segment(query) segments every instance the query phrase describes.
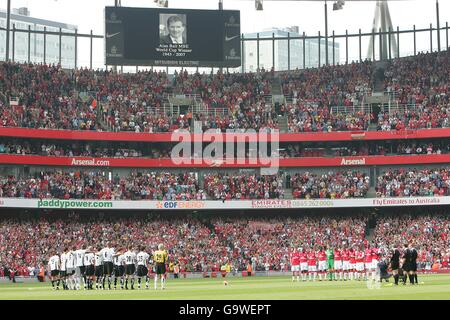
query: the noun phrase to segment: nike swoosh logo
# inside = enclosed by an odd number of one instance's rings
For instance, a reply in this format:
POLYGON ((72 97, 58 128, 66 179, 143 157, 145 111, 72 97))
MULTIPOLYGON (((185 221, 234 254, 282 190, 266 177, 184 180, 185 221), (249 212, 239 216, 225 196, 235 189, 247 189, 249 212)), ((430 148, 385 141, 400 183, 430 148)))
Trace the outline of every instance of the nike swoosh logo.
POLYGON ((119 32, 111 34, 106 34, 106 37, 109 38, 113 37, 121 33, 119 32))
POLYGON ((229 41, 237 37, 239 37, 239 35, 235 35, 237 36, 230 37, 226 36, 225 39, 225 41, 229 41))

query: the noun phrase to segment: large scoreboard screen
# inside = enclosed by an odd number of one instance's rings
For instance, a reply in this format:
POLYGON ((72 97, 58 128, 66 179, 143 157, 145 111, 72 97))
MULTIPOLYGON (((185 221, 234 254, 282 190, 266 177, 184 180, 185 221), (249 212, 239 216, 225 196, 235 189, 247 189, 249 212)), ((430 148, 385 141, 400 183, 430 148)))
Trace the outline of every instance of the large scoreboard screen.
POLYGON ((202 10, 151 8, 105 7, 105 53, 106 65, 170 66, 229 67, 239 67, 241 63, 240 18, 240 12, 229 10, 202 10))

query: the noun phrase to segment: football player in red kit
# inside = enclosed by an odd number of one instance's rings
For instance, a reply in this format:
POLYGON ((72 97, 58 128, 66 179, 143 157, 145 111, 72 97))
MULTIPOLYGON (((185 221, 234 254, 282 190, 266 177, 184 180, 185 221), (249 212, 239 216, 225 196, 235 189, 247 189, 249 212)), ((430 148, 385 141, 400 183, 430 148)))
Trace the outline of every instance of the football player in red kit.
POLYGON ((341 252, 337 247, 334 251, 334 268, 335 272, 334 277, 335 281, 337 281, 337 274, 339 274, 340 281, 342 281, 342 257, 341 252))
POLYGON ((320 249, 317 254, 318 260, 318 267, 319 277, 319 281, 322 281, 322 275, 325 281, 326 278, 327 266, 326 256, 326 253, 322 246, 320 249))
POLYGON ((379 249, 375 246, 373 246, 372 249, 371 257, 372 259, 372 281, 373 281, 377 280, 375 279, 376 271, 378 267, 379 259, 379 249))
POLYGON ((350 280, 352 280, 356 278, 356 256, 355 252, 352 247, 349 251, 349 261, 350 269, 349 273, 350 277, 350 280))
POLYGON ((290 255, 290 260, 292 275, 292 280, 294 283, 295 279, 295 275, 297 277, 297 281, 299 281, 300 263, 300 254, 295 247, 294 248, 290 255))
POLYGON ((300 268, 302 276, 302 280, 305 281, 307 280, 308 269, 307 258, 307 254, 305 249, 303 248, 299 248, 300 254, 300 268))
POLYGON ((364 256, 365 258, 364 252, 362 247, 361 250, 356 250, 355 254, 356 256, 356 278, 359 280, 363 278, 364 270, 364 256))
POLYGON ((311 282, 311 280, 315 281, 317 274, 316 260, 316 256, 314 250, 312 249, 311 248, 307 254, 308 264, 309 281, 310 280, 311 282))
POLYGON ((342 253, 342 267, 344 279, 344 281, 346 281, 348 277, 349 279, 350 264, 349 262, 350 254, 349 250, 346 248, 344 248, 341 253, 342 253))
POLYGON ((373 270, 372 259, 372 250, 370 247, 370 245, 369 244, 365 250, 365 262, 366 276, 365 280, 368 280, 370 275, 371 274, 373 270))

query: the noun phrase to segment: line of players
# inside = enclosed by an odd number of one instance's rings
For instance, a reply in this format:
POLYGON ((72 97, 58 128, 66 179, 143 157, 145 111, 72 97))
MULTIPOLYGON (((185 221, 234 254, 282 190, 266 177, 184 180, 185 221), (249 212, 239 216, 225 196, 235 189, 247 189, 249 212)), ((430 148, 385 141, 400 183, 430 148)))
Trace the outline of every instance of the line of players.
POLYGON ((344 281, 351 280, 375 280, 377 266, 379 261, 380 255, 379 249, 376 247, 346 248, 341 249, 337 248, 328 248, 326 246, 317 248, 319 250, 300 248, 294 248, 290 255, 290 262, 292 274, 292 281, 295 281, 295 277, 300 282, 300 275, 303 281, 307 281, 309 275, 309 281, 315 281, 318 275, 320 281, 328 279, 329 281, 336 280, 344 281))
POLYGON ((95 249, 83 245, 80 250, 73 246, 72 250, 66 248, 61 252, 54 251, 48 262, 51 282, 53 289, 59 290, 59 285, 62 284, 64 290, 80 290, 82 287, 85 290, 92 290, 95 282, 95 289, 111 289, 112 283, 117 290, 118 282, 121 289, 128 289, 128 283, 133 291, 136 277, 139 289, 141 289, 142 280, 144 280, 146 289, 149 289, 149 281, 148 270, 149 266, 156 274, 154 278, 154 289, 156 290, 158 286, 158 276, 160 277, 161 285, 161 289, 165 289, 166 273, 166 265, 168 262, 168 254, 162 243, 158 245, 158 249, 153 254, 152 260, 150 260, 150 255, 144 251, 144 247, 140 245, 137 249, 132 246, 116 250, 114 249, 115 245, 111 244, 104 247, 99 246, 95 249))

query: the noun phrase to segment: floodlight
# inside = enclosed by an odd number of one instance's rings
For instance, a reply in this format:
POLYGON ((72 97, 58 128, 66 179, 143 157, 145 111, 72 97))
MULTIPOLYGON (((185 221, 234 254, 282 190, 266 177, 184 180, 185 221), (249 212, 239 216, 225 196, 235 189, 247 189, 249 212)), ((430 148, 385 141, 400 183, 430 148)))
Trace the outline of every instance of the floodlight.
POLYGON ((255 0, 255 7, 257 11, 262 11, 263 9, 263 0, 255 0))
POLYGON ((334 3, 333 6, 333 10, 338 10, 342 9, 345 3, 345 1, 343 0, 336 0, 338 1, 334 3))
POLYGON ((154 0, 155 4, 156 2, 158 6, 161 7, 168 8, 168 0, 154 0))

